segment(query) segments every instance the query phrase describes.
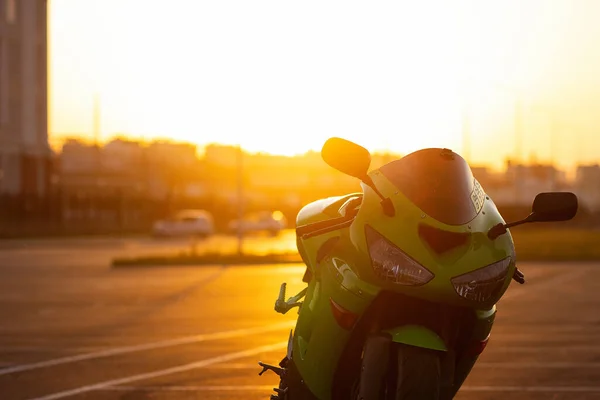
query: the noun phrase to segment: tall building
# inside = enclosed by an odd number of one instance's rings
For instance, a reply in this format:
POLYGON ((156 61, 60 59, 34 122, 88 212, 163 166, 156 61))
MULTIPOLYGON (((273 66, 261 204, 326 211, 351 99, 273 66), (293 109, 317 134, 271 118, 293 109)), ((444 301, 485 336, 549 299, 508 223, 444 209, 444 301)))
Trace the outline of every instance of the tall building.
POLYGON ((0 194, 21 195, 44 195, 47 191, 50 183, 51 153, 48 142, 47 111, 47 0, 0 0, 0 194))

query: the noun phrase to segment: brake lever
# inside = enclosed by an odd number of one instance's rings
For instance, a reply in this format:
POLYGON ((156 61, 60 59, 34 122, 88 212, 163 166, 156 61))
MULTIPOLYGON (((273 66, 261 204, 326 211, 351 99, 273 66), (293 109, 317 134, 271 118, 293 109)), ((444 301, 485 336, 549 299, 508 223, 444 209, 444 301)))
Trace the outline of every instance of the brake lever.
POLYGON ((525 282, 525 277, 523 273, 517 268, 515 268, 515 270, 513 274, 513 280, 514 280, 520 284, 524 284, 525 282))

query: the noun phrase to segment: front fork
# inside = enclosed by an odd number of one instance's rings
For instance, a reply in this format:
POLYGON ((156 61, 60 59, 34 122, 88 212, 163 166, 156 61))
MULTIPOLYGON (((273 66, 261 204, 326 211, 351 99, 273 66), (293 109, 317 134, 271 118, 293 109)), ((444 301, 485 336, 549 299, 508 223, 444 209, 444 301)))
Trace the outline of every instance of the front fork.
MULTIPOLYGON (((445 384, 454 387, 454 394, 462 384, 480 354, 486 346, 495 316, 495 306, 493 310, 477 312, 479 322, 476 336, 484 335, 485 339, 481 337, 470 344, 474 347, 469 349, 466 359, 460 360, 457 366, 454 352, 446 349, 442 340, 434 333, 423 327, 407 325, 388 330, 386 333, 391 336, 391 341, 446 352, 444 369, 449 368, 453 372, 444 375, 451 380, 445 384)), ((263 375, 268 370, 275 372, 281 379, 280 388, 273 388, 277 394, 271 396, 271 400, 285 400, 288 389, 286 379, 289 372, 287 366, 292 357, 293 341, 293 334, 290 330, 287 354, 277 367, 259 361, 259 365, 263 368, 259 375, 263 375)), ((301 307, 303 303, 299 301, 306 295, 307 287, 296 295, 285 300, 286 290, 286 283, 282 283, 277 300, 275 302, 275 311, 284 315, 294 307, 301 307)), ((513 279, 521 284, 525 282, 523 273, 515 268, 513 279)))

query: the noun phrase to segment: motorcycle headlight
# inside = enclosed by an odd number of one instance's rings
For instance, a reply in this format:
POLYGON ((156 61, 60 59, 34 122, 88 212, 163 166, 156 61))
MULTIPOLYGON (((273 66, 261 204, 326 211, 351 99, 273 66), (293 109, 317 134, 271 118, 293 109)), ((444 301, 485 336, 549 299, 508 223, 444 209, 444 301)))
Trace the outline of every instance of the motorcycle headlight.
POLYGON ((468 300, 476 302, 483 303, 498 295, 504 284, 512 258, 507 256, 507 258, 487 266, 465 274, 452 278, 451 281, 458 295, 468 300))
POLYGON ((366 230, 366 238, 373 269, 376 275, 381 279, 402 285, 411 286, 417 286, 422 285, 430 281, 434 278, 434 274, 422 266, 379 233, 367 225, 366 230))

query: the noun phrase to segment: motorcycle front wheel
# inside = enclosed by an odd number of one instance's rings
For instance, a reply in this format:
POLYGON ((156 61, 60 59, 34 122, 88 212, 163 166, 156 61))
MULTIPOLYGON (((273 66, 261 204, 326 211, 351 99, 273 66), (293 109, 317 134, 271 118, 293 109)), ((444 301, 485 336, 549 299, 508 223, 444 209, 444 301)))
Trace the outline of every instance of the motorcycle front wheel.
POLYGON ((441 360, 438 352, 432 350, 391 342, 390 338, 380 335, 373 335, 367 339, 364 347, 362 365, 359 381, 354 387, 352 398, 359 400, 440 400, 441 376, 441 360))
POLYGON ((441 376, 441 365, 440 358, 437 352, 431 350, 405 345, 397 345, 397 374, 395 395, 394 400, 440 400, 441 376))

